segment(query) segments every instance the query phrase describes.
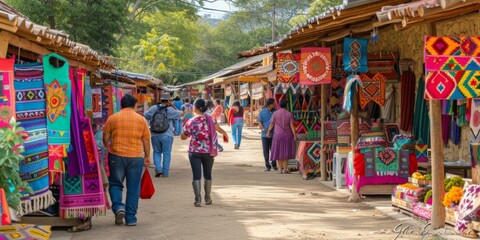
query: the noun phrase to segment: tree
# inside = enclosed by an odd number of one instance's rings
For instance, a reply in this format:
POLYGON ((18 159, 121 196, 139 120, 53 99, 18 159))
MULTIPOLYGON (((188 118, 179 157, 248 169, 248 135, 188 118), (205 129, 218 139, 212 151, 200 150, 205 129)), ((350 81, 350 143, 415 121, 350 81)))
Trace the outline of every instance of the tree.
POLYGON ((295 25, 302 23, 305 23, 308 19, 324 12, 336 6, 342 5, 341 4, 345 1, 341 0, 314 0, 310 5, 310 6, 305 12, 302 10, 299 11, 297 16, 293 18, 290 20, 290 24, 295 25))

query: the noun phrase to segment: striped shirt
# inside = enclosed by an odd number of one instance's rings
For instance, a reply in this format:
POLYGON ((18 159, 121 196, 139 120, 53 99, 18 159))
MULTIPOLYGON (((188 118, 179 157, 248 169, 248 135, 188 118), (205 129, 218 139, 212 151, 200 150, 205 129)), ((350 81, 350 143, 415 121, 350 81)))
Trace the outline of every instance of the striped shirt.
POLYGON ((104 136, 111 140, 109 152, 118 156, 132 158, 143 157, 144 150, 143 139, 150 140, 151 134, 146 119, 142 116, 136 113, 134 109, 130 108, 124 108, 119 112, 109 117, 105 125, 104 132, 104 136))

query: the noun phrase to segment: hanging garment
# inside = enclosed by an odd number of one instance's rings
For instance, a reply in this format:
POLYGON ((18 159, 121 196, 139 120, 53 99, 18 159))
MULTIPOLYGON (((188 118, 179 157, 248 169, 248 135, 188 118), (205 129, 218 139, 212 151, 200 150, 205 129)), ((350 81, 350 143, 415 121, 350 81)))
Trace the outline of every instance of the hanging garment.
POLYGON ((401 110, 401 120, 400 129, 406 132, 411 132, 413 127, 414 111, 414 99, 411 94, 415 92, 415 74, 411 71, 403 71, 401 78, 401 104, 400 108, 401 110))
POLYGON ((470 130, 470 142, 480 142, 480 99, 472 99, 471 115, 470 126, 469 124, 470 130))
POLYGON ((24 159, 20 164, 19 174, 23 181, 27 182, 34 192, 32 193, 23 192, 19 212, 20 216, 38 211, 48 207, 54 203, 54 199, 49 187, 49 157, 47 137, 47 130, 46 107, 43 74, 43 68, 41 64, 33 63, 35 64, 15 65, 15 74, 14 87, 15 91, 16 119, 29 135, 28 139, 24 144, 25 152, 23 153, 24 159))
MULTIPOLYGON (((14 59, 0 59, 0 106, 6 106, 10 109, 9 114, 6 115, 5 118, 10 118, 15 111, 15 107, 13 103, 14 96, 14 92, 12 88, 13 87, 14 73, 13 75, 14 69, 14 59)), ((10 119, 2 119, 3 113, 0 117, 0 122, 8 123, 10 119)))
POLYGON ((428 106, 427 102, 424 97, 425 87, 425 83, 423 75, 419 80, 418 90, 417 93, 415 107, 414 122, 413 129, 413 133, 417 141, 421 140, 428 145, 430 145, 430 123, 428 106))
POLYGON ((382 117, 385 121, 387 123, 394 123, 396 120, 396 109, 395 111, 396 105, 396 89, 393 84, 388 84, 387 86, 386 84, 385 104, 382 110, 382 117))

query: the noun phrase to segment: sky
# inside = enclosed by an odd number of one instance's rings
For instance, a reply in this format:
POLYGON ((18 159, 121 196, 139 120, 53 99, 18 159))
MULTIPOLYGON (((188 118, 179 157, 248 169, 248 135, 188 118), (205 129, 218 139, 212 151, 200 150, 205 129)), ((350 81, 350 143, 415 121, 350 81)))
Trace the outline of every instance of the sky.
MULTIPOLYGON (((211 3, 205 2, 205 8, 215 9, 227 11, 232 11, 234 10, 233 6, 231 6, 223 0, 218 0, 213 3, 211 3)), ((222 18, 225 14, 224 12, 201 9, 200 11, 201 15, 210 14, 212 18, 222 18)))

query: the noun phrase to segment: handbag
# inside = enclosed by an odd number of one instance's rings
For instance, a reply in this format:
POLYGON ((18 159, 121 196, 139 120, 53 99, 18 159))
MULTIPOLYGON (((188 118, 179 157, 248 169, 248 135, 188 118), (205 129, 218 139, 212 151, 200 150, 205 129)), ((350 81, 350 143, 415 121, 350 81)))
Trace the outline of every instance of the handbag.
POLYGON ((141 182, 140 198, 143 199, 151 199, 155 192, 155 190, 152 179, 149 172, 147 168, 146 168, 142 177, 141 182))

